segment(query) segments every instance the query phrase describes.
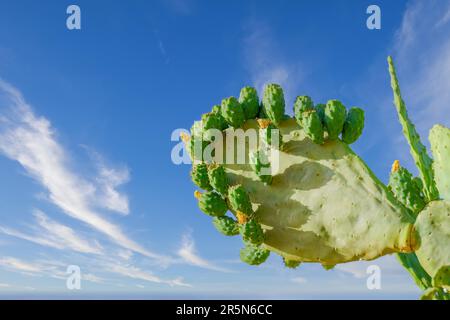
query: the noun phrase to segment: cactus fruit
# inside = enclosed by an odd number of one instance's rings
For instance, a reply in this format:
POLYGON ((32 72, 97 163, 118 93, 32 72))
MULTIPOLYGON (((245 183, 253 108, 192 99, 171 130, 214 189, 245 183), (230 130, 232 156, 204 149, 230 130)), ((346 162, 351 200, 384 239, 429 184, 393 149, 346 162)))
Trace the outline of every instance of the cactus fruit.
POLYGON ((207 168, 207 173, 209 180, 210 185, 218 192, 224 196, 228 195, 227 194, 228 188, 228 180, 223 166, 221 165, 217 165, 213 164, 215 165, 210 165, 208 169, 207 168))
POLYGON ((389 181, 389 187, 399 201, 409 209, 415 214, 421 211, 424 207, 426 203, 424 199, 422 194, 421 187, 413 177, 411 173, 405 168, 400 167, 398 160, 396 160, 393 165, 389 181))
MULTIPOLYGON (((245 142, 245 161, 210 165, 211 169, 220 164, 224 172, 219 180, 209 173, 208 181, 214 190, 199 195, 199 206, 206 213, 216 217, 213 223, 222 234, 235 235, 238 229, 246 245, 240 252, 241 260, 254 266, 264 262, 271 252, 281 255, 287 267, 294 267, 303 262, 319 263, 327 270, 335 265, 352 261, 371 260, 389 254, 397 254, 399 262, 406 268, 420 288, 425 291, 423 298, 448 299, 448 268, 450 264, 450 192, 449 188, 450 166, 450 129, 436 125, 429 136, 434 157, 433 163, 407 115, 391 58, 388 59, 395 104, 403 130, 420 175, 415 178, 395 161, 388 186, 379 180, 367 165, 349 146, 361 135, 365 116, 360 108, 352 108, 348 111, 338 100, 329 100, 327 104, 314 106, 311 98, 304 96, 295 99, 294 118, 284 115, 284 94, 278 85, 267 85, 257 119, 246 119, 242 107, 235 98, 225 99, 220 111, 229 124, 241 130, 226 129, 222 131, 224 138, 219 146, 226 154, 235 151, 234 140, 224 139, 235 130, 245 134, 255 132, 259 143, 273 139, 266 131, 271 123, 279 130, 283 139, 282 149, 266 148, 245 142), (228 208, 236 219, 224 216, 228 208), (217 182, 225 175, 227 184, 217 182)), ((183 140, 190 146, 198 131, 194 124, 193 137, 183 140)))
POLYGON ((209 191, 202 194, 196 193, 196 197, 198 197, 198 203, 199 207, 202 211, 208 215, 215 217, 219 217, 224 215, 228 210, 227 204, 223 198, 217 193, 212 191, 209 191))
POLYGON ((258 115, 260 106, 259 103, 259 98, 256 89, 248 86, 241 89, 239 98, 239 102, 242 106, 244 111, 245 117, 246 120, 251 119, 253 119, 258 115))
POLYGON ((208 174, 208 169, 206 164, 202 163, 193 166, 191 173, 191 177, 194 184, 200 188, 208 191, 212 190, 212 188, 209 181, 208 174))
POLYGON ((264 110, 264 114, 273 122, 277 127, 282 120, 284 116, 285 110, 285 105, 284 94, 282 89, 280 85, 274 84, 269 84, 265 87, 262 101, 262 105, 264 110))
POLYGON ((219 217, 215 217, 213 220, 213 224, 218 231, 223 234, 227 236, 234 236, 239 234, 239 226, 237 222, 232 218, 225 216, 221 216, 219 217))
POLYGON ((245 121, 245 117, 244 110, 242 106, 235 97, 228 97, 230 98, 223 99, 221 105, 221 114, 228 124, 234 128, 240 128, 245 121))
POLYGON ((344 124, 346 119, 346 109, 340 101, 336 100, 329 100, 326 105, 324 115, 324 124, 328 133, 328 139, 332 140, 336 140, 343 129, 344 124))
POLYGON ((245 242, 250 243, 254 245, 259 245, 263 243, 264 239, 264 233, 261 227, 256 221, 252 220, 251 220, 241 225, 240 226, 240 232, 245 242))
POLYGON ((348 112, 344 124, 342 134, 342 139, 345 143, 350 144, 354 143, 358 139, 362 133, 364 126, 364 112, 361 108, 353 107, 348 110, 348 112))
POLYGON ((238 211, 241 212, 247 216, 251 216, 253 212, 251 203, 248 194, 245 190, 242 185, 236 185, 231 187, 230 187, 228 191, 228 197, 231 207, 234 211, 238 211))
POLYGON ((318 114, 315 110, 310 110, 302 113, 302 125, 306 135, 316 144, 323 144, 324 140, 324 131, 322 123, 318 114))
POLYGON ((283 259, 283 260, 285 267, 292 269, 294 269, 298 267, 301 263, 300 261, 291 260, 284 258, 283 259))
POLYGON ((240 257, 242 261, 250 265, 259 265, 266 261, 270 254, 270 251, 261 247, 262 246, 257 246, 249 244, 247 244, 240 252, 240 257))

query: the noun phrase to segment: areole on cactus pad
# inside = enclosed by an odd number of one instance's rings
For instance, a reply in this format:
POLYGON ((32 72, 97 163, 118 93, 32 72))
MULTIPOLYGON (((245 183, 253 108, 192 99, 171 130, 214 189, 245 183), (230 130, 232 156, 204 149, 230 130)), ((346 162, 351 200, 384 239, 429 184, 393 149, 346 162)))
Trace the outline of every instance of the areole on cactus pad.
POLYGON ((267 84, 260 103, 255 88, 246 87, 241 90, 239 100, 232 97, 223 100, 221 106, 215 106, 212 113, 203 116, 201 121, 195 123, 191 137, 183 137, 194 163, 192 177, 195 184, 206 192, 196 192, 201 210, 214 218, 213 223, 218 231, 227 236, 241 234, 244 244, 239 257, 251 266, 263 263, 271 252, 281 255, 286 267, 295 268, 303 262, 320 263, 328 270, 337 264, 360 260, 371 260, 387 254, 398 254, 400 263, 409 271, 418 285, 426 291, 423 298, 432 299, 448 299, 450 252, 450 129, 437 125, 431 130, 430 139, 434 161, 429 156, 407 114, 391 58, 389 61, 394 99, 404 133, 420 173, 420 177, 414 177, 397 162, 393 164, 389 185, 384 185, 357 154, 348 146, 361 136, 364 125, 364 111, 356 106, 348 109, 339 101, 331 98, 326 104, 315 104, 309 96, 298 96, 293 106, 294 118, 285 114, 285 101, 282 88, 275 84, 267 84), (227 122, 221 127, 219 118, 214 118, 215 113, 227 122), (244 156, 239 158, 240 147, 244 149, 244 156), (209 134, 211 127, 220 131, 209 134), (253 136, 256 143, 251 142, 253 136))

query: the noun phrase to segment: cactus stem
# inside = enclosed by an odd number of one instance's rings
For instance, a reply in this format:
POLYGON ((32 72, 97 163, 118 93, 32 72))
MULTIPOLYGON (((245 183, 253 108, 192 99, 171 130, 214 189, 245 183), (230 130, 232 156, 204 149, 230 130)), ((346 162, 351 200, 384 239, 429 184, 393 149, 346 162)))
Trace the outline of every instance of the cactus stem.
POLYGON ((197 199, 201 199, 200 198, 202 194, 200 191, 196 190, 194 193, 194 197, 197 199))
POLYGON ((400 163, 399 160, 395 160, 392 165, 391 172, 392 173, 394 173, 398 171, 400 167, 400 163))

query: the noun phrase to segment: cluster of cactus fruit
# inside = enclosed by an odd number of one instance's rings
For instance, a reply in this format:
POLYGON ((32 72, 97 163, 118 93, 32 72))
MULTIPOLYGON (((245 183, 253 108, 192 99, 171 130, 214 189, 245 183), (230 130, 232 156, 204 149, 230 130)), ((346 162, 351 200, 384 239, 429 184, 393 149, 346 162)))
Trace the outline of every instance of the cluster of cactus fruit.
POLYGON ((213 218, 213 225, 221 233, 227 236, 241 235, 245 246, 240 252, 241 260, 251 265, 259 265, 269 257, 270 251, 279 254, 288 268, 296 268, 303 262, 319 262, 327 270, 339 263, 361 260, 371 260, 383 255, 395 253, 424 293, 423 299, 449 299, 450 269, 450 129, 437 125, 431 130, 430 138, 434 159, 430 158, 407 114, 391 58, 389 63, 395 104, 404 133, 421 176, 415 177, 397 161, 393 164, 388 186, 384 185, 349 147, 361 136, 364 126, 364 111, 356 106, 348 109, 338 100, 330 100, 325 104, 314 104, 309 96, 300 96, 295 99, 292 118, 285 113, 285 101, 282 88, 276 84, 266 85, 261 101, 255 88, 247 87, 242 88, 238 99, 234 97, 226 98, 192 125, 191 134, 182 136, 193 162, 191 174, 192 180, 201 191, 194 191, 200 210, 213 218), (214 155, 230 152, 230 148, 213 131, 225 137, 237 130, 257 132, 258 144, 252 145, 244 140, 240 141, 247 149, 244 163, 228 163, 204 156, 207 149, 214 155), (276 168, 270 154, 271 150, 278 150, 276 168))

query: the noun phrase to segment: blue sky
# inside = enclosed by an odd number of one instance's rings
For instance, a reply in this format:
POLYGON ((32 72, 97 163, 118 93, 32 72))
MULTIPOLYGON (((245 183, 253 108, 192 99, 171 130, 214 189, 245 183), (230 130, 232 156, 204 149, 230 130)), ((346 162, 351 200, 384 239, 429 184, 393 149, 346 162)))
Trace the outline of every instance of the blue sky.
POLYGON ((386 61, 387 54, 394 55, 405 100, 425 143, 431 125, 438 122, 450 127, 449 107, 450 103, 450 1, 384 1, 197 1, 193 0, 127 1, 9 1, 1 0, 0 20, 0 297, 26 297, 263 298, 417 298, 420 292, 392 256, 374 262, 350 263, 326 272, 318 265, 303 265, 297 270, 286 270, 276 255, 256 269, 239 262, 240 239, 221 237, 197 207, 187 165, 173 165, 170 155, 175 143, 170 138, 174 129, 185 128, 224 97, 237 94, 243 85, 253 85, 260 90, 267 82, 278 82, 284 87, 289 110, 296 95, 308 94, 317 102, 337 97, 347 106, 358 105, 366 110, 366 126, 363 136, 353 147, 385 183, 391 164, 396 159, 415 172, 393 108, 386 61), (82 291, 66 290, 67 265, 79 265, 83 274, 82 291), (382 271, 382 290, 369 291, 366 287, 366 266, 378 264, 382 271), (81 6, 82 30, 66 29, 66 7, 73 3, 81 6), (366 9, 372 3, 381 7, 381 30, 368 30, 366 9))

